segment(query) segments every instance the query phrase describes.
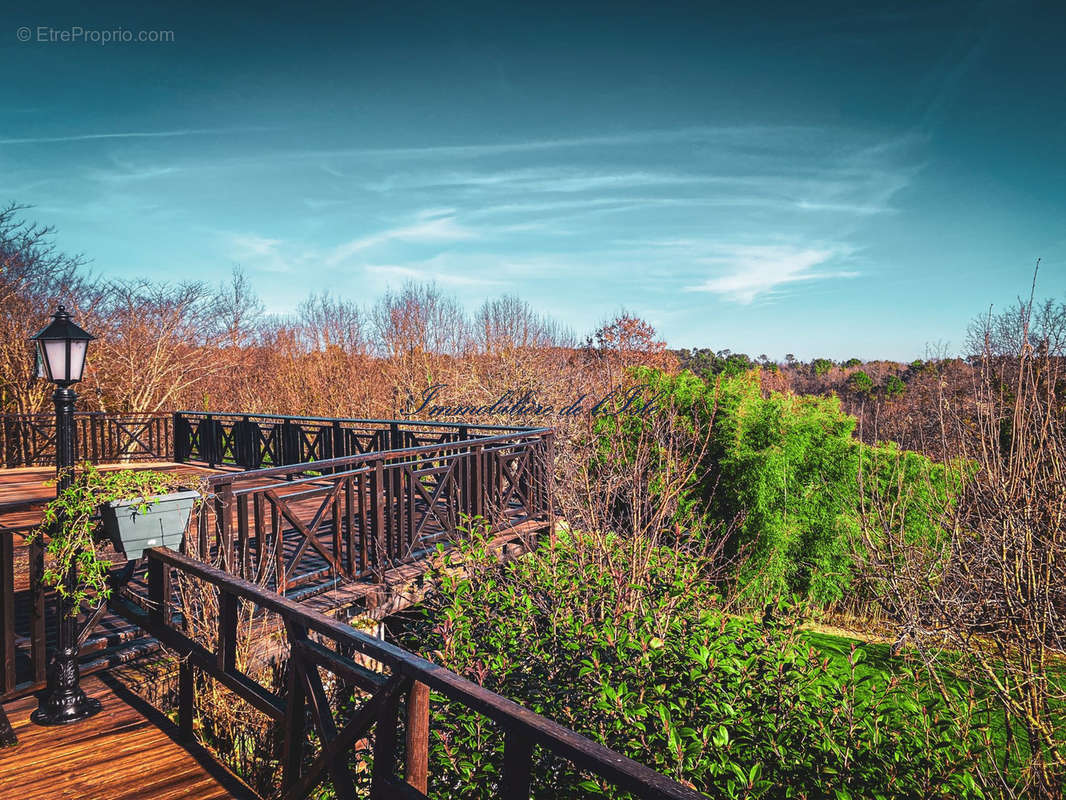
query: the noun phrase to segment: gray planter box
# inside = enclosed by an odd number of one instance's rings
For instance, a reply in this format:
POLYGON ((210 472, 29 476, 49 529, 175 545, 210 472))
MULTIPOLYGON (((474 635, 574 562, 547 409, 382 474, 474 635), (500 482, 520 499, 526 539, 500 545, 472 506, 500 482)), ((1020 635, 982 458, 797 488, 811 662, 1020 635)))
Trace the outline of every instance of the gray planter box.
POLYGON ((142 498, 105 503, 100 507, 105 533, 111 540, 116 549, 124 552, 128 560, 138 559, 146 548, 161 546, 179 550, 195 500, 199 497, 199 492, 190 490, 155 496, 149 499, 145 511, 140 509, 142 498))

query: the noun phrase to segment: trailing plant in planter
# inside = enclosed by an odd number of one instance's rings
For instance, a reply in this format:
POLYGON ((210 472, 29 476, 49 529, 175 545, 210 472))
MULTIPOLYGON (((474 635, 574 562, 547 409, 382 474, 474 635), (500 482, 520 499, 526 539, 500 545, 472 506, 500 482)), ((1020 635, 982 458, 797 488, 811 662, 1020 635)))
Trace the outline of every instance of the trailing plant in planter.
MULTIPOLYGON (((97 544, 105 530, 105 517, 115 517, 114 506, 126 509, 133 515, 148 515, 161 499, 180 497, 189 499, 187 507, 191 509, 193 496, 198 497, 199 491, 172 495, 187 478, 150 470, 124 470, 104 471, 88 463, 80 466, 70 486, 45 506, 41 525, 28 536, 28 542, 40 536, 48 536, 46 567, 43 574, 44 583, 55 588, 60 595, 69 601, 74 614, 94 596, 104 602, 110 594, 107 578, 112 562, 98 555, 97 544), (77 577, 69 585, 65 579, 69 573, 77 577)), ((140 548, 126 554, 131 559, 141 556, 140 548)), ((116 548, 123 549, 121 542, 115 541, 116 548)))

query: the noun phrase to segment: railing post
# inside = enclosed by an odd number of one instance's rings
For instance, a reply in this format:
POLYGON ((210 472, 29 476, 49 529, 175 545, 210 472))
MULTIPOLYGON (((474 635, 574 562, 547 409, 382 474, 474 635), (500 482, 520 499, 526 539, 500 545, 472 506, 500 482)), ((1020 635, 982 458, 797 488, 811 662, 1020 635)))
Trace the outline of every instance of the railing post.
POLYGON ((374 484, 372 488, 372 509, 374 528, 372 541, 374 545, 374 557, 372 566, 375 571, 375 579, 384 582, 384 573, 388 557, 388 543, 390 536, 390 519, 391 515, 387 513, 388 498, 384 465, 384 459, 380 458, 374 461, 374 484))
POLYGON ((235 498, 237 505, 237 555, 235 564, 236 574, 243 579, 248 580, 250 575, 250 541, 248 495, 244 495, 239 498, 235 498))
POLYGON ((79 454, 82 458, 86 458, 94 464, 101 464, 101 456, 98 445, 97 418, 96 414, 89 414, 89 431, 87 437, 82 437, 88 439, 88 446, 84 448, 84 440, 83 443, 83 452, 79 454))
POLYGON ((214 420, 211 414, 207 414, 204 418, 199 421, 197 428, 200 460, 207 461, 209 467, 214 468, 216 459, 215 432, 214 420))
POLYGON ((158 625, 164 626, 169 625, 170 621, 169 605, 171 597, 171 579, 169 565, 157 558, 148 556, 148 592, 150 605, 149 614, 152 620, 158 625))
POLYGON ((16 683, 15 654, 15 644, 13 542, 13 533, 9 531, 0 531, 0 697, 13 690, 16 683))
POLYGON ((34 683, 41 683, 45 681, 47 672, 47 653, 46 622, 47 604, 46 589, 43 578, 44 574, 44 557, 45 549, 40 537, 35 537, 29 548, 30 591, 32 599, 31 622, 31 657, 34 683))
POLYGON ((302 667, 294 645, 294 632, 291 626, 288 630, 289 644, 289 653, 283 741, 282 766, 282 790, 286 791, 295 785, 299 779, 305 739, 305 698, 304 681, 300 672, 302 667))
POLYGON ((239 598, 219 586, 219 624, 217 646, 217 661, 219 669, 228 673, 234 673, 236 668, 236 652, 238 625, 239 598))
POLYGON ((247 470, 256 469, 255 456, 255 435, 249 418, 246 414, 241 420, 233 424, 232 433, 235 461, 238 465, 247 470))
POLYGON ((194 701, 194 677, 193 666, 188 657, 181 659, 179 663, 179 696, 178 721, 180 737, 185 741, 192 741, 194 737, 193 731, 194 701))
MULTIPOLYGON (((335 458, 340 457, 347 456, 348 454, 345 448, 344 431, 340 424, 340 420, 333 420, 332 425, 332 448, 331 457, 335 458)), ((335 472, 344 468, 335 468, 335 472)))
POLYGON ((181 463, 188 460, 190 452, 190 441, 191 427, 187 420, 182 416, 180 412, 174 412, 171 419, 172 437, 172 458, 174 462, 181 463))
POLYGON ((405 489, 405 469, 397 462, 392 465, 389 477, 389 488, 390 492, 389 507, 392 512, 390 526, 392 530, 389 539, 389 561, 400 558, 403 551, 406 526, 406 507, 407 495, 405 489))
MULTIPOLYGON (((343 501, 342 505, 343 511, 344 538, 343 545, 348 579, 354 579, 358 571, 355 544, 355 531, 356 497, 353 488, 354 479, 350 476, 344 479, 343 501)), ((358 499, 362 502, 362 496, 358 499)), ((340 520, 336 523, 340 525, 340 520)))
POLYGON ((424 794, 428 792, 428 756, 430 693, 429 686, 415 680, 408 691, 406 706, 406 742, 405 779, 408 784, 424 794))
POLYGON ((389 784, 394 775, 396 764, 397 725, 401 692, 396 692, 383 704, 376 721, 373 754, 373 772, 371 781, 370 796, 371 800, 389 800, 394 796, 389 784))
POLYGON ((286 418, 280 426, 281 452, 281 464, 288 465, 302 463, 301 450, 302 440, 300 428, 290 420, 286 418))
POLYGON ((530 789, 533 746, 531 741, 512 730, 508 730, 505 739, 503 772, 500 797, 517 800, 529 798, 530 789))
POLYGON ((475 444, 472 449, 471 480, 472 487, 471 500, 471 516, 483 516, 485 512, 485 459, 484 446, 480 444, 475 444))
MULTIPOLYGON (((215 496, 216 529, 218 534, 218 542, 220 565, 223 570, 233 572, 233 535, 232 524, 233 488, 231 483, 225 483, 218 487, 215 496)), ((209 563, 209 553, 205 553, 200 556, 209 563)))

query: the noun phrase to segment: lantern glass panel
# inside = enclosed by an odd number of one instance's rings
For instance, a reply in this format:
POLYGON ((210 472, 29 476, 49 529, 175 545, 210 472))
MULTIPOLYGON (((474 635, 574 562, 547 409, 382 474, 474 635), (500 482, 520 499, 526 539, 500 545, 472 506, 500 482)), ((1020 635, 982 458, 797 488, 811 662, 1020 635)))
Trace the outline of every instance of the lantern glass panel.
POLYGON ((68 380, 76 382, 82 379, 86 356, 88 340, 71 340, 69 344, 70 363, 69 364, 70 372, 68 380))
POLYGON ((68 381, 67 340, 45 340, 43 344, 48 368, 51 374, 51 379, 55 382, 68 381))

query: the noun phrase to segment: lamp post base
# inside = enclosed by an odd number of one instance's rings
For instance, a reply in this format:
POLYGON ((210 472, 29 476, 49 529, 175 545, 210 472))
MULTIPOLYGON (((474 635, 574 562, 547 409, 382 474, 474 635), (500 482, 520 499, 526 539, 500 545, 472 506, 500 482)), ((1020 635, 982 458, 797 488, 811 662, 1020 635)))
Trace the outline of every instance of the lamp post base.
POLYGON ((31 721, 41 725, 62 725, 77 722, 92 716, 101 710, 101 703, 93 698, 89 698, 79 684, 78 650, 75 644, 77 639, 73 618, 61 603, 62 616, 59 625, 60 646, 53 658, 50 671, 48 688, 40 700, 38 707, 31 715, 31 721))
POLYGON ((79 688, 73 691, 62 693, 54 692, 41 701, 40 705, 31 715, 31 720, 37 724, 47 726, 62 725, 77 722, 88 718, 101 711, 102 707, 99 701, 89 697, 79 688))

